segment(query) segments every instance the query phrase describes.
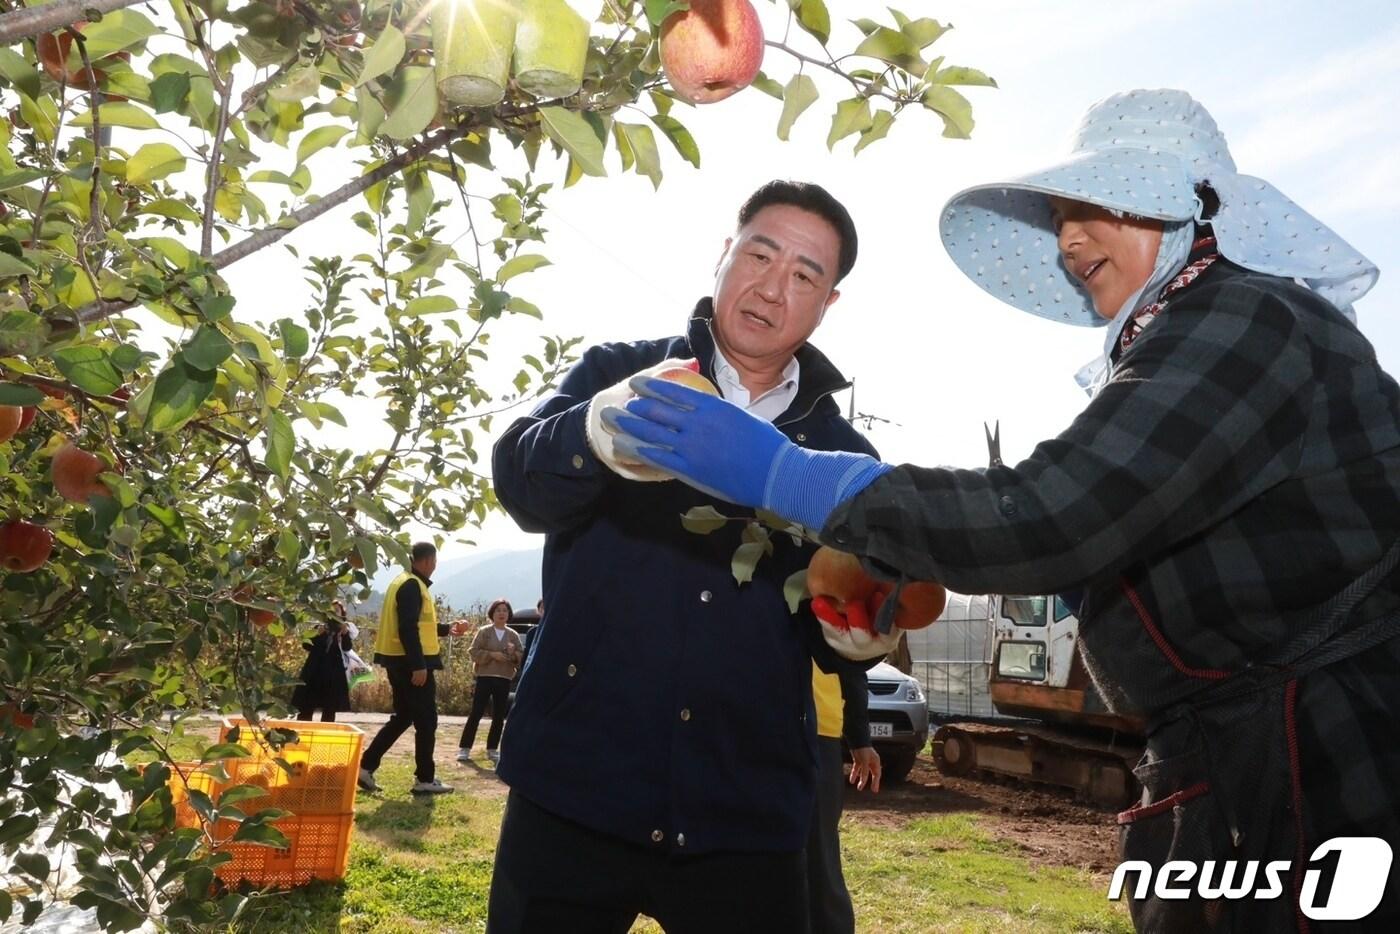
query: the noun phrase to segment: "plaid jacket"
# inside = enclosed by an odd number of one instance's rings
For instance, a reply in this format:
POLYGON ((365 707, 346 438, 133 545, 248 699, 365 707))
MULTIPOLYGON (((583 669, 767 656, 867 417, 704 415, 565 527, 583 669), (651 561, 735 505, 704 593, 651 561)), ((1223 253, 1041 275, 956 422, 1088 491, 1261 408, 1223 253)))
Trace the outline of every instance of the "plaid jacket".
MULTIPOLYGON (((1378 561, 1400 532, 1400 388, 1379 366, 1368 340, 1326 301, 1288 280, 1252 273, 1221 260, 1170 299, 1164 312, 1121 356, 1111 379, 1063 434, 1042 443, 1020 465, 982 470, 897 468, 835 512, 823 539, 917 577, 938 579, 957 591, 1038 594, 1084 587, 1080 646, 1100 688, 1114 707, 1156 712, 1198 689, 1204 676, 1238 669, 1281 645, 1313 609, 1378 561)), ((1312 840, 1341 834, 1388 835, 1400 847, 1400 639, 1312 674, 1299 683, 1297 717, 1306 814, 1312 840)), ((1400 605, 1400 582, 1393 574, 1355 615, 1372 619, 1400 605)))

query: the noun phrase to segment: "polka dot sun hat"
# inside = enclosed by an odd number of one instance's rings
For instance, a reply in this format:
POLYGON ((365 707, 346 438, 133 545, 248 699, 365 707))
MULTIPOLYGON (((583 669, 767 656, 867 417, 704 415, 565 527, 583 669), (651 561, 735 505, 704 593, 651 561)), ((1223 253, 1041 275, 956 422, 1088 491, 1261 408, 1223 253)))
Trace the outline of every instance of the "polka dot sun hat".
POLYGON ((1198 183, 1209 182, 1221 201, 1211 221, 1221 253, 1233 262, 1256 271, 1301 280, 1345 312, 1374 285, 1379 272, 1369 260, 1267 182, 1237 173, 1223 136, 1207 111, 1185 92, 1174 90, 1136 90, 1114 95, 1090 107, 1075 135, 1071 158, 1057 165, 1007 182, 974 186, 951 197, 942 214, 939 228, 943 244, 962 271, 991 295, 1017 308, 1053 320, 1087 326, 1107 324, 1061 263, 1047 195, 1055 195, 1166 222, 1181 222, 1196 218, 1201 205, 1194 191, 1198 183))

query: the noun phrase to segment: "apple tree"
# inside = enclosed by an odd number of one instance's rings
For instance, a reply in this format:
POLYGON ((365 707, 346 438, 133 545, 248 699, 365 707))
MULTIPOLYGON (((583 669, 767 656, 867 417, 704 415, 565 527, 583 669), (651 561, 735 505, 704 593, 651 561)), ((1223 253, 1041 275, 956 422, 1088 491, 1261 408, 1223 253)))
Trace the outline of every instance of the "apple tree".
MULTIPOLYGON (((343 589, 364 589, 379 567, 405 564, 409 521, 459 535, 494 507, 479 448, 493 416, 543 394, 573 358, 577 340, 551 335, 492 377, 490 339, 544 314, 529 298, 529 273, 543 265, 550 190, 620 169, 660 183, 665 160, 700 162, 700 147, 683 122, 692 100, 717 100, 747 85, 772 96, 779 137, 825 93, 833 96, 828 147, 852 137, 857 151, 883 138, 906 108, 939 117, 945 137, 968 136, 972 109, 957 87, 993 82, 930 53, 948 26, 898 13, 834 25, 824 0, 774 0, 753 10, 742 0, 230 0, 0 0, 0 549, 0 872, 0 917, 31 921, 56 897, 93 909, 105 929, 127 930, 154 916, 175 927, 232 921, 247 899, 211 883, 220 854, 213 821, 232 817, 240 840, 276 845, 275 812, 243 813, 233 793, 200 802, 201 827, 175 828, 169 783, 189 713, 281 714, 290 685, 279 662, 343 589), (242 303, 223 273, 243 261, 295 285, 305 307, 272 312, 242 303), (320 253, 280 241, 331 216, 358 237, 359 252, 320 253), (744 26, 716 40, 711 25, 739 13, 744 26)), ((215 746, 201 752, 212 765, 235 751, 215 746)))

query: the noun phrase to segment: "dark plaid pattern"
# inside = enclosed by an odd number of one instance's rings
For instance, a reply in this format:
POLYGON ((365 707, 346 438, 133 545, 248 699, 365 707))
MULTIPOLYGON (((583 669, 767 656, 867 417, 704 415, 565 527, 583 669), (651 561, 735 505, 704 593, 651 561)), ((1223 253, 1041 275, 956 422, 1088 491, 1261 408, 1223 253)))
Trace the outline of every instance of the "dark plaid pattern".
MULTIPOLYGON (((1330 304, 1293 282, 1250 272, 1221 259, 1171 298, 1165 311, 1120 356, 1112 378, 1068 429, 1016 466, 977 470, 896 468, 835 513, 823 538, 917 577, 938 579, 957 591, 1041 594, 1084 587, 1081 647, 1095 677, 1114 706, 1155 713, 1209 682, 1210 672, 1231 672, 1281 646, 1314 608, 1379 560, 1400 532, 1400 386, 1380 369, 1367 339, 1330 304), (1166 663, 1163 643, 1176 654, 1179 665, 1166 663)), ((1396 640, 1306 677, 1298 686, 1297 715, 1306 826, 1314 842, 1340 833, 1386 836, 1400 848, 1400 642, 1396 640)), ((1400 606, 1400 583, 1393 574, 1356 614, 1366 620, 1400 606)))

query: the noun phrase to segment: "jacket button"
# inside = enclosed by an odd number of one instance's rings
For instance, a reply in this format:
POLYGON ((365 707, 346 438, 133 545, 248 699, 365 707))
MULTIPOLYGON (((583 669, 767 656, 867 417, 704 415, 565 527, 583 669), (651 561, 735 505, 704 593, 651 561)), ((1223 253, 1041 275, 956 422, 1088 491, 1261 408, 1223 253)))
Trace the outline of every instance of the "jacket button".
POLYGON ((685 846, 685 836, 682 832, 677 834, 676 842, 678 846, 683 847, 685 846))
POLYGON ((848 544, 851 540, 851 528, 847 525, 843 525, 834 530, 833 535, 834 540, 840 544, 848 544))
POLYGON ((576 469, 582 469, 584 462, 584 458, 579 454, 575 454, 571 459, 572 466, 576 469))
POLYGON ((712 591, 704 590, 699 594, 701 602, 708 603, 712 601, 713 597, 712 591))
POLYGON ((685 708, 680 711, 680 719, 683 721, 689 721, 691 718, 691 711, 687 708, 685 708))
POLYGON ((807 436, 803 433, 798 433, 795 437, 796 442, 804 442, 807 440, 807 436))
POLYGON ((1001 513, 1005 516, 1010 517, 1016 515, 1018 511, 1017 503, 1009 496, 1001 496, 999 503, 999 508, 1001 513))
POLYGON ((663 841, 664 835, 663 831, 659 829, 655 829, 651 834, 651 840, 654 842, 659 843, 663 841))
POLYGON ((577 673, 577 667, 573 664, 569 664, 566 670, 569 677, 574 677, 577 673))

